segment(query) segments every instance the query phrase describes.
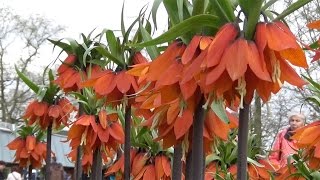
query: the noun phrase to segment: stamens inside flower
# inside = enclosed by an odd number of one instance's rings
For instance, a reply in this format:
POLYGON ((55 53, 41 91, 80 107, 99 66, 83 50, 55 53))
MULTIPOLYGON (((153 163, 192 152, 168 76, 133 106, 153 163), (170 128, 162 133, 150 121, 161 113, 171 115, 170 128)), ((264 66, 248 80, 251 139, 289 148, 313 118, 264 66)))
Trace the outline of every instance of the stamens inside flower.
POLYGON ((276 83, 278 83, 279 86, 282 87, 282 83, 280 79, 281 74, 280 63, 278 59, 276 57, 274 52, 273 51, 269 51, 270 58, 272 67, 272 81, 276 83))
POLYGON ((238 79, 238 85, 235 89, 237 90, 240 95, 240 108, 243 108, 243 101, 244 97, 246 94, 246 82, 244 76, 242 76, 242 77, 238 79))

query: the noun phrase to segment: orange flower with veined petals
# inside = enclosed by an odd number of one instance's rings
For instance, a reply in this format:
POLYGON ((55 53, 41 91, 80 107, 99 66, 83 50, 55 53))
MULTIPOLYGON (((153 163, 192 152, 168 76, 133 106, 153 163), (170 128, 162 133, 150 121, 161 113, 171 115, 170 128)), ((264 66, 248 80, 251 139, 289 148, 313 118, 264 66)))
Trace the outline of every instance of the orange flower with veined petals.
POLYGON ((230 121, 230 123, 228 124, 224 123, 212 110, 208 110, 206 117, 204 127, 205 125, 205 130, 204 135, 207 136, 207 138, 212 139, 216 137, 216 136, 220 138, 225 141, 228 139, 228 135, 230 131, 232 128, 236 128, 238 125, 238 121, 236 117, 232 115, 227 111, 226 112, 227 115, 230 121))
POLYGON ((78 91, 80 88, 80 83, 84 80, 85 80, 88 75, 87 72, 91 72, 90 73, 90 77, 94 76, 100 73, 101 69, 98 65, 89 66, 88 65, 87 70, 79 70, 74 67, 74 65, 78 59, 76 55, 71 54, 69 55, 68 55, 64 62, 60 65, 57 71, 58 72, 58 76, 56 80, 53 81, 60 87, 60 88, 64 90, 64 92, 78 91), (92 70, 88 71, 88 68, 92 68, 90 69, 92 70))
POLYGON ((106 71, 102 72, 98 75, 97 75, 82 83, 81 84, 82 87, 92 87, 99 96, 108 96, 107 101, 110 102, 110 98, 114 101, 120 101, 123 97, 124 95, 129 94, 127 95, 134 94, 137 90, 138 92, 138 86, 135 77, 127 73, 124 70, 119 72, 114 72, 110 70, 104 70, 106 71), (112 96, 120 93, 123 95, 115 98, 110 97, 112 96))
POLYGON ((53 124, 53 128, 57 129, 58 128, 63 124, 63 125, 68 126, 68 122, 67 122, 70 117, 70 115, 76 108, 71 104, 69 100, 65 98, 61 98, 60 100, 59 98, 57 105, 50 105, 46 102, 38 102, 37 100, 33 101, 29 104, 23 117, 23 118, 27 120, 29 125, 36 123, 34 122, 38 122, 41 128, 44 129, 48 127, 52 122, 53 124))
POLYGON ((320 121, 318 120, 308 125, 303 127, 296 130, 294 136, 293 134, 292 139, 296 140, 296 144, 298 148, 305 148, 310 155, 312 153, 314 157, 320 159, 320 132, 320 121))
MULTIPOLYGON (((320 48, 315 49, 311 49, 308 45, 305 45, 307 49, 315 52, 315 56, 314 54, 313 59, 311 62, 313 62, 319 60, 320 60, 320 48)), ((307 27, 310 29, 315 29, 320 30, 320 20, 318 20, 307 24, 307 27)), ((320 37, 317 41, 318 45, 320 44, 320 37)))
POLYGON ((119 146, 119 145, 124 143, 124 133, 121 125, 117 121, 118 117, 113 114, 109 114, 104 110, 100 110, 97 117, 94 115, 87 115, 85 114, 79 117, 71 127, 68 133, 68 140, 70 140, 71 151, 68 156, 75 162, 76 156, 76 148, 82 145, 85 153, 87 156, 81 160, 84 167, 89 170, 92 164, 91 159, 92 159, 92 155, 95 150, 101 150, 101 147, 107 151, 116 150, 119 146))
POLYGON ((302 80, 292 67, 290 66, 288 62, 296 66, 306 68, 308 67, 304 53, 302 49, 296 41, 295 37, 287 26, 286 26, 281 22, 277 21, 272 23, 259 23, 256 28, 255 41, 257 45, 261 58, 266 62, 267 68, 271 76, 272 82, 259 81, 257 87, 258 92, 264 101, 268 100, 270 96, 271 92, 275 93, 279 91, 284 81, 301 88, 306 82, 302 80))
MULTIPOLYGON (((131 149, 130 154, 131 176, 134 180, 152 179, 159 180, 161 179, 166 180, 170 180, 171 178, 171 167, 169 158, 162 154, 154 156, 150 156, 148 153, 142 152, 138 152, 134 149, 131 149)), ((105 176, 115 173, 117 174, 119 178, 123 178, 124 174, 124 155, 120 155, 122 156, 112 165, 108 168, 108 170, 105 174, 105 176)))
POLYGON ((46 156, 46 144, 38 141, 36 139, 33 135, 28 135, 26 138, 18 137, 10 142, 7 146, 10 150, 15 150, 15 157, 14 162, 18 162, 20 167, 27 167, 30 162, 33 168, 40 168, 46 156))
POLYGON ((225 50, 229 45, 239 34, 239 29, 235 24, 231 23, 227 23, 221 27, 213 39, 208 48, 208 52, 207 56, 205 60, 202 64, 202 67, 213 67, 219 64, 220 64, 222 56, 223 55, 225 50))

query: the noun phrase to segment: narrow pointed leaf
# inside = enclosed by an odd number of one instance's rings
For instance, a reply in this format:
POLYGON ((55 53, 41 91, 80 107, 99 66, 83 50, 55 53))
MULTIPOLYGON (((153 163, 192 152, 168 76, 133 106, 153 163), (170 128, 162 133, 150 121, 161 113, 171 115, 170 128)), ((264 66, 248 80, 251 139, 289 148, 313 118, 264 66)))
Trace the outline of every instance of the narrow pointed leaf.
POLYGON ((219 28, 220 24, 218 20, 218 17, 212 15, 204 14, 203 15, 199 15, 191 17, 173 27, 166 32, 160 36, 150 41, 145 42, 138 44, 132 44, 129 46, 138 47, 142 47, 154 45, 163 43, 168 42, 175 39, 180 36, 183 35, 188 32, 193 30, 195 28, 199 28, 209 26, 207 27, 219 28))
POLYGON ((178 0, 176 1, 177 3, 178 12, 179 22, 183 21, 183 8, 184 6, 183 5, 184 1, 182 0, 178 0))
POLYGON ((192 13, 193 17, 194 15, 203 14, 204 12, 205 4, 206 0, 195 0, 194 3, 192 13))
POLYGON ((154 0, 151 11, 152 15, 152 19, 155 27, 156 30, 157 28, 157 19, 156 21, 157 10, 158 10, 160 5, 163 0, 154 0))
POLYGON ((106 36, 108 44, 110 50, 112 55, 118 58, 119 58, 119 48, 117 40, 113 32, 114 31, 109 30, 106 30, 106 36))
MULTIPOLYGON (((152 37, 151 36, 143 26, 141 22, 139 24, 139 28, 144 42, 145 41, 146 42, 147 41, 151 41, 152 39, 152 37)), ((158 51, 156 46, 154 45, 155 46, 150 46, 146 47, 147 51, 151 58, 152 59, 154 59, 160 55, 160 52, 158 51)))
POLYGON ((317 96, 310 96, 312 97, 308 97, 304 100, 309 101, 310 101, 314 103, 318 106, 320 106, 320 98, 317 96))
POLYGON ((15 65, 15 69, 19 77, 30 89, 36 93, 38 93, 39 89, 39 86, 34 83, 26 76, 21 72, 20 72, 16 66, 15 65))
POLYGON ((212 6, 215 10, 217 14, 221 15, 227 22, 233 22, 235 19, 234 11, 232 5, 229 0, 210 0, 210 2, 212 6))
POLYGON ((223 105, 223 102, 221 101, 216 101, 216 100, 212 102, 211 107, 211 108, 220 119, 226 123, 229 123, 230 122, 228 117, 226 113, 226 111, 223 105))
POLYGON ((179 19, 179 14, 176 12, 178 12, 177 1, 169 0, 163 0, 163 3, 165 7, 170 20, 170 23, 173 25, 178 24, 180 22, 179 19))
POLYGON ((122 36, 125 37, 125 33, 127 32, 125 32, 124 17, 124 2, 126 1, 123 1, 123 3, 121 13, 121 28, 122 36))
POLYGON ((270 7, 271 6, 276 2, 279 0, 270 0, 264 5, 263 6, 261 9, 261 11, 263 11, 270 7))
POLYGON ((68 53, 71 53, 72 51, 72 49, 70 45, 66 43, 62 42, 62 39, 56 41, 51 39, 48 39, 48 41, 49 41, 53 44, 54 44, 53 50, 54 49, 56 45, 57 46, 59 47, 68 53))
POLYGON ((308 3, 312 1, 313 0, 298 0, 298 1, 294 3, 291 5, 276 17, 275 20, 279 20, 284 18, 288 15, 302 7, 308 3))

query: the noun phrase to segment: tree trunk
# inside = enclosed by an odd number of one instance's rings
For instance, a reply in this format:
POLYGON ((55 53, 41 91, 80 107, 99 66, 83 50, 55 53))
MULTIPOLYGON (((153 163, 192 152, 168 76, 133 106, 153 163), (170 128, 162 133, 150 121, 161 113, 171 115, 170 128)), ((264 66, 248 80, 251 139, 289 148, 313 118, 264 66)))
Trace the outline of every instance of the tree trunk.
POLYGON ((124 162, 125 160, 124 169, 124 179, 126 180, 130 180, 131 165, 130 161, 130 157, 131 139, 130 131, 131 125, 131 105, 127 105, 125 111, 125 137, 124 154, 124 162))
POLYGON ((99 148, 97 149, 96 149, 93 155, 93 159, 92 172, 90 178, 92 180, 102 180, 102 161, 101 152, 99 148))
POLYGON ((173 160, 172 175, 172 179, 175 180, 181 180, 182 172, 182 160, 181 162, 182 156, 182 144, 180 143, 177 145, 175 145, 174 150, 173 160))
POLYGON ((255 97, 254 110, 253 114, 254 122, 253 126, 254 128, 254 134, 256 134, 257 143, 258 147, 261 147, 262 143, 262 130, 261 113, 261 102, 260 98, 256 92, 255 97))
POLYGON ((48 180, 50 179, 51 175, 50 169, 51 163, 51 150, 52 128, 52 124, 51 122, 47 129, 47 147, 46 158, 45 162, 46 160, 45 173, 46 171, 45 175, 45 179, 48 180))
POLYGON ((193 125, 193 129, 192 148, 192 168, 193 170, 192 175, 192 179, 194 179, 201 180, 204 176, 203 177, 204 173, 203 163, 204 159, 203 160, 204 155, 203 148, 203 132, 205 116, 205 110, 201 107, 204 103, 204 97, 202 97, 199 104, 198 105, 194 118, 193 125))
POLYGON ((1 107, 1 121, 7 122, 6 113, 6 104, 4 90, 5 90, 4 71, 3 60, 4 50, 5 49, 1 48, 0 55, 0 89, 1 95, 0 93, 1 105, 0 103, 1 107))
POLYGON ((240 109, 239 120, 239 125, 238 144, 238 150, 237 161, 238 159, 237 166, 237 179, 240 180, 247 180, 247 148, 248 134, 249 114, 249 105, 245 103, 244 104, 244 108, 240 109))

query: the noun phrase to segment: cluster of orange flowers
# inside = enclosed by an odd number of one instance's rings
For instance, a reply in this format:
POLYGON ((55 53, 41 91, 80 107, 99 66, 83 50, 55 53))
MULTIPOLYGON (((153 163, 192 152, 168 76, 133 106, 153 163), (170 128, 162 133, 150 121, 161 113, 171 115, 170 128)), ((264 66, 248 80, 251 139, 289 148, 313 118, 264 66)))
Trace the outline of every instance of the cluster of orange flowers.
MULTIPOLYGON (((272 173, 276 170, 265 160, 261 159, 258 161, 260 164, 261 165, 256 165, 249 163, 248 164, 248 178, 251 180, 269 180, 270 178, 270 173, 272 173)), ((205 173, 205 180, 211 180, 215 178, 217 176, 224 178, 225 178, 226 172, 224 172, 222 171, 220 165, 215 162, 211 162, 207 167, 205 173)), ((237 168, 236 164, 232 164, 227 170, 234 179, 236 179, 237 175, 237 168)))
POLYGON ((120 144, 124 144, 124 133, 122 127, 119 123, 117 114, 109 114, 104 110, 100 110, 98 117, 91 115, 81 115, 75 122, 71 127, 68 133, 68 140, 70 140, 71 151, 68 156, 74 161, 76 160, 77 148, 82 145, 83 147, 83 153, 82 164, 85 168, 86 172, 89 172, 93 161, 93 154, 97 149, 107 153, 108 157, 113 157, 113 152, 117 150, 120 144))
MULTIPOLYGON (((152 179, 159 180, 170 180, 171 178, 171 168, 170 161, 168 157, 164 155, 151 156, 151 155, 145 152, 139 152, 135 149, 131 149, 130 154, 131 176, 134 180, 152 179)), ((109 167, 108 171, 104 174, 107 176, 111 174, 116 173, 115 174, 117 178, 121 179, 123 178, 124 170, 124 156, 122 155, 113 165, 109 167)))
POLYGON ((9 143, 7 146, 10 150, 15 150, 15 158, 14 162, 18 162, 20 167, 26 167, 30 165, 34 168, 40 168, 42 165, 42 163, 46 156, 46 151, 47 151, 46 147, 46 143, 44 143, 37 141, 36 137, 32 135, 28 135, 26 138, 18 137, 9 143))
POLYGON ((69 100, 65 98, 62 98, 58 100, 57 104, 50 105, 46 102, 40 102, 36 100, 32 101, 28 106, 24 115, 23 118, 27 120, 29 125, 33 125, 36 121, 42 129, 46 129, 51 123, 53 126, 53 128, 59 128, 62 124, 66 126, 68 126, 68 121, 70 117, 70 115, 76 108, 71 104, 69 100))
POLYGON ((225 98, 230 105, 232 100, 243 99, 246 103, 250 103, 252 99, 254 90, 257 90, 261 98, 266 102, 270 97, 271 93, 275 93, 279 91, 284 81, 301 88, 305 83, 288 63, 304 68, 308 68, 303 51, 296 41, 295 37, 288 28, 280 21, 268 23, 259 23, 256 28, 256 33, 253 41, 244 39, 236 25, 232 23, 225 24, 214 37, 203 37, 195 36, 188 47, 190 51, 181 61, 185 63, 186 69, 184 72, 182 82, 186 82, 193 77, 199 85, 203 93, 207 94, 213 92, 215 96, 225 98))

